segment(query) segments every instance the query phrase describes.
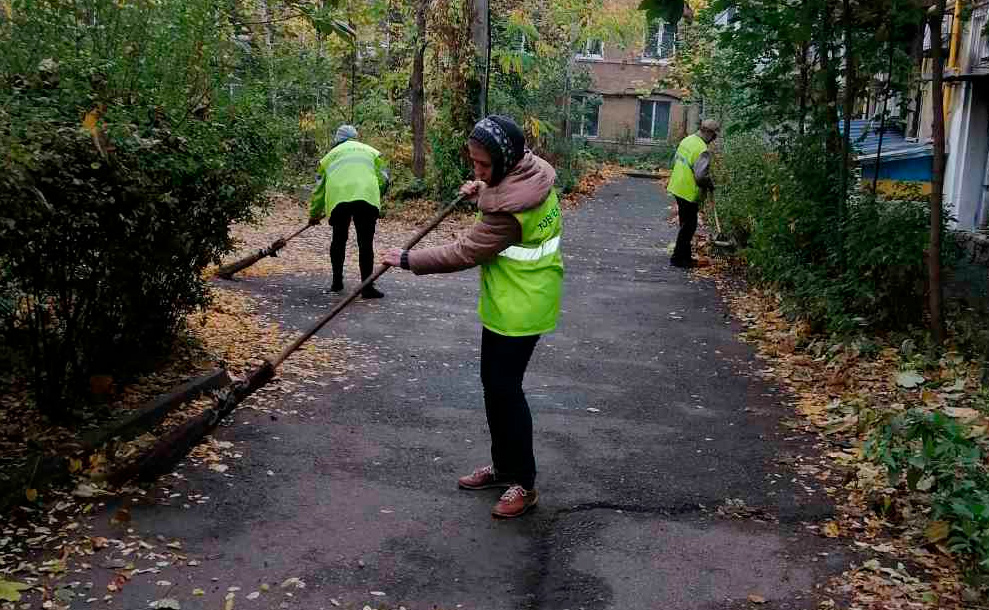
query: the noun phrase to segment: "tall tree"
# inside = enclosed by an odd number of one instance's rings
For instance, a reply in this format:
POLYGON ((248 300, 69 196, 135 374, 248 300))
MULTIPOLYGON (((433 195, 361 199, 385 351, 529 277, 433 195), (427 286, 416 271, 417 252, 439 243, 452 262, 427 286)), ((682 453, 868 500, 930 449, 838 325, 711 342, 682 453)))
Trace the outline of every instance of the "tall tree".
POLYGON ((934 13, 929 16, 928 23, 930 30, 932 64, 932 97, 933 119, 932 126, 933 148, 932 189, 930 200, 930 234, 928 258, 928 282, 930 325, 931 334, 937 343, 944 343, 945 332, 942 307, 941 260, 941 243, 945 157, 945 130, 943 84, 944 64, 942 22, 946 7, 946 0, 937 0, 934 13))
POLYGON ((472 117, 475 121, 480 119, 487 113, 489 72, 491 49, 490 9, 489 0, 470 0, 471 8, 471 17, 470 30, 474 53, 474 62, 468 85, 471 98, 472 117))
POLYGON ((421 179, 425 178, 426 164, 425 101, 424 80, 424 56, 428 41, 427 34, 427 12, 430 0, 418 0, 416 8, 416 36, 414 50, 413 67, 410 81, 413 139, 413 173, 416 178, 421 179))

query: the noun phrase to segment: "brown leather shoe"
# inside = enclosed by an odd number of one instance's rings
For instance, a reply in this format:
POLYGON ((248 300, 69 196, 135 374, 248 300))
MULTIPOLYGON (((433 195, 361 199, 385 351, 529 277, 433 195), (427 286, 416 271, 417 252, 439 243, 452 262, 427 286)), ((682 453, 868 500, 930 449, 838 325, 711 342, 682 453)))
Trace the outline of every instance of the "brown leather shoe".
POLYGON ((470 475, 463 476, 458 479, 458 487, 469 490, 479 490, 493 488, 509 488, 510 482, 498 479, 492 465, 476 468, 470 475))
POLYGON ((535 489, 525 490, 521 485, 512 485, 501 497, 492 510, 492 516, 500 518, 512 518, 520 516, 536 505, 538 501, 538 494, 535 489))

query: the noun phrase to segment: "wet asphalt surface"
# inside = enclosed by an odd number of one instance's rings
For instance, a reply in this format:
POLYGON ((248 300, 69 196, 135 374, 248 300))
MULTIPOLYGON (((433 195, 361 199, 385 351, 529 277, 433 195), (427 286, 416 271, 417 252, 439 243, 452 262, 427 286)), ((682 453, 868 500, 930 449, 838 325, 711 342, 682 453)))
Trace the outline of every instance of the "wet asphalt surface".
MULTIPOLYGON (((815 588, 848 565, 844 551, 805 528, 833 511, 818 483, 799 478, 778 459, 811 453, 814 439, 791 432, 778 423, 789 414, 782 392, 750 374, 760 367, 736 333, 712 284, 669 266, 666 248, 676 230, 666 224, 666 202, 655 181, 627 179, 607 185, 565 219, 564 252, 567 273, 561 326, 538 344, 524 383, 534 419, 540 505, 517 521, 495 521, 489 513, 499 491, 464 492, 456 488, 456 477, 490 461, 479 377, 480 326, 475 315, 477 271, 424 278, 393 270, 378 283, 386 299, 355 304, 320 333, 357 342, 354 370, 309 384, 306 399, 288 394, 282 399, 295 416, 243 409, 215 435, 242 454, 225 474, 190 466, 164 481, 173 489, 210 498, 192 508, 161 502, 134 507, 131 526, 138 534, 179 538, 196 567, 167 567, 158 576, 130 581, 113 607, 143 608, 166 593, 155 581, 166 577, 183 608, 222 608, 229 587, 237 586, 235 608, 430 608, 584 610, 656 608, 675 610, 749 607, 750 593, 766 598, 763 608, 816 608, 815 588), (715 511, 729 499, 741 499, 750 518, 726 518, 715 511), (269 582, 273 589, 252 600, 244 596, 269 582), (305 588, 278 586, 292 576, 303 580, 305 588)), ((227 284, 261 299, 266 314, 292 329, 308 326, 338 297, 328 295, 329 277, 275 276, 227 284)))

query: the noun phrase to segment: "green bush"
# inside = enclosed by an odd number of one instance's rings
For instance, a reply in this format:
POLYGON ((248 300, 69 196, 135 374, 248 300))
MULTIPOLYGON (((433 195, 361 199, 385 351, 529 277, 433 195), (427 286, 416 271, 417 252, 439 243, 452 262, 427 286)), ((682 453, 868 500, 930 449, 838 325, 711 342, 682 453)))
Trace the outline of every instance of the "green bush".
POLYGON ((429 157, 426 178, 430 193, 439 200, 448 201, 456 197, 460 186, 471 177, 472 173, 466 153, 467 139, 469 134, 456 127, 450 117, 448 106, 444 105, 437 120, 433 122, 427 132, 432 155, 429 157))
POLYGON ((744 256, 756 279, 779 287, 791 311, 832 332, 846 332, 866 324, 887 327, 902 327, 919 321, 923 313, 924 251, 928 242, 928 203, 924 202, 882 200, 860 190, 851 191, 843 215, 834 202, 834 178, 823 173, 818 160, 824 157, 822 141, 808 137, 797 144, 778 149, 752 134, 727 138, 714 166, 718 185, 715 202, 723 230, 743 248, 744 256))
POLYGON ((930 413, 912 410, 894 417, 869 439, 865 447, 866 455, 886 467, 891 485, 931 494, 931 521, 947 523, 947 528, 931 527, 928 531, 928 538, 936 542, 944 540, 951 551, 958 554, 970 569, 989 572, 989 474, 986 469, 984 453, 972 437, 979 433, 940 412, 930 413))
POLYGON ((171 0, 150 4, 81 0, 74 14, 50 2, 14 1, 13 20, 0 23, 0 148, 5 151, 0 186, 0 302, 4 345, 21 353, 31 375, 37 404, 47 414, 62 417, 84 396, 90 374, 126 375, 148 365, 167 348, 187 313, 206 302, 209 293, 201 271, 231 248, 228 224, 250 218, 267 184, 281 165, 275 122, 268 119, 265 92, 242 86, 233 98, 223 85, 237 67, 228 32, 217 26, 218 4, 210 1, 193 4, 171 0))

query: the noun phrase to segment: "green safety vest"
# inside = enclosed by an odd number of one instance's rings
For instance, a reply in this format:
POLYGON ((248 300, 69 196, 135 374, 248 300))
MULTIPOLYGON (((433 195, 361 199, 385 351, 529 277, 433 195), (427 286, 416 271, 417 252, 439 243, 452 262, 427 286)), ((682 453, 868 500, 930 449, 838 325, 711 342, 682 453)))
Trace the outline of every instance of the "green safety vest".
POLYGON ((697 201, 700 195, 700 189, 694 178, 694 164, 702 153, 706 152, 708 148, 707 144, 700 136, 693 134, 683 139, 676 150, 674 166, 668 183, 667 192, 675 196, 691 202, 697 201))
POLYGON ((484 328, 505 336, 529 336, 547 333, 555 329, 559 314, 564 271, 560 247, 562 231, 562 215, 557 195, 554 188, 539 207, 513 214, 521 226, 522 238, 519 244, 508 247, 492 260, 480 266, 481 286, 478 313, 484 328))
POLYGON ((372 147, 354 140, 349 140, 336 146, 322 158, 319 164, 319 181, 310 201, 310 217, 324 215, 329 217, 336 205, 340 203, 354 201, 364 201, 380 209, 380 200, 381 186, 385 183, 384 164, 379 151, 372 147))

